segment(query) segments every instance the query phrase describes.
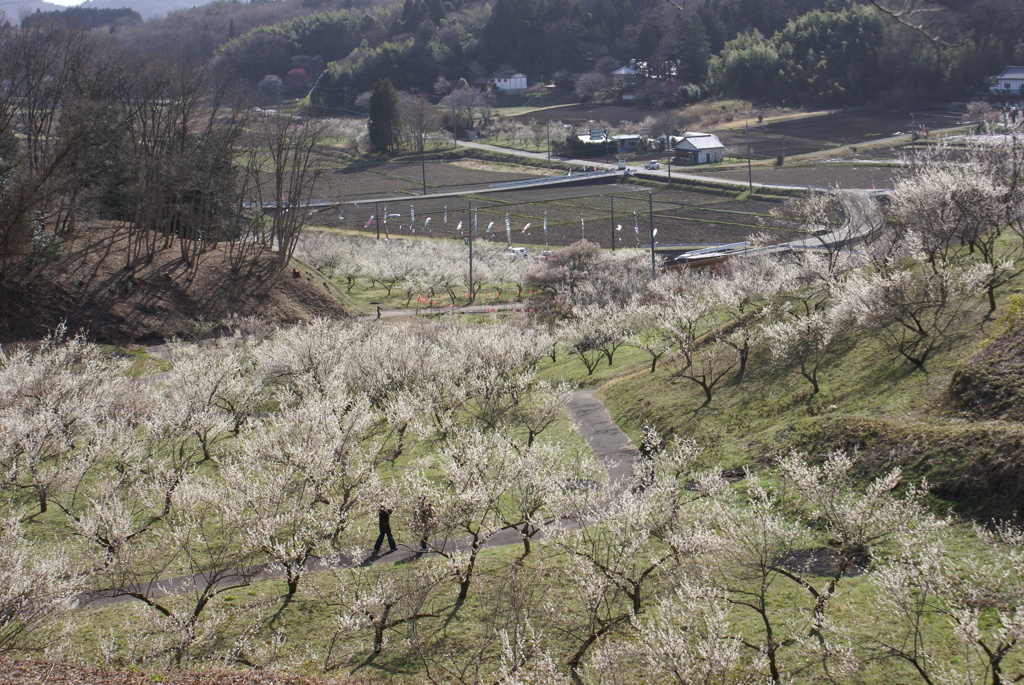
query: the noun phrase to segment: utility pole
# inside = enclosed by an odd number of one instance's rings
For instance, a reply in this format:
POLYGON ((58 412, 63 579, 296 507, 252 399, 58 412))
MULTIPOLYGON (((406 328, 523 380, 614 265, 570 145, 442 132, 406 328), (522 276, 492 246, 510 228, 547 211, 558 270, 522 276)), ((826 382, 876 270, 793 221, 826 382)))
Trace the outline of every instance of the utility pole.
POLYGON ((425 161, 424 157, 425 137, 425 133, 420 133, 420 152, 421 162, 422 184, 422 194, 426 195, 427 191, 425 177, 425 161))
POLYGON ((467 216, 468 230, 469 256, 469 296, 468 300, 471 304, 474 299, 473 266, 473 206, 470 200, 468 207, 469 207, 467 216))
POLYGON ((751 156, 751 151, 749 137, 749 129, 747 124, 745 121, 745 131, 748 162, 748 189, 750 194, 752 194, 752 179, 751 156))
POLYGON ((379 241, 380 239, 380 220, 379 203, 375 202, 374 206, 375 208, 374 215, 376 219, 376 240, 379 241))
POLYGON ((912 162, 912 166, 916 166, 916 134, 915 117, 914 113, 910 113, 911 125, 911 142, 912 162))
POLYGON ((611 250, 614 252, 616 248, 616 228, 615 223, 614 200, 614 195, 610 195, 610 206, 611 228, 611 250))
POLYGON ((551 157, 550 134, 550 119, 546 121, 546 128, 547 150, 547 167, 549 171, 551 168, 551 157))
POLYGON ((656 233, 653 222, 653 192, 649 192, 649 216, 650 238, 651 260, 652 278, 656 277, 655 244, 654 240, 656 233))

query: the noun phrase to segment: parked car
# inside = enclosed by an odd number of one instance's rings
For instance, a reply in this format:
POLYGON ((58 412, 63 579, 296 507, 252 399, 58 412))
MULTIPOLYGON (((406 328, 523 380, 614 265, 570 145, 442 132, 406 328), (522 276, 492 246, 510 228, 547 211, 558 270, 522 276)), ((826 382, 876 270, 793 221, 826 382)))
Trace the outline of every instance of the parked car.
POLYGON ((528 256, 528 252, 526 248, 522 247, 509 247, 507 250, 510 257, 515 258, 524 258, 528 256))
POLYGON ((656 170, 660 169, 660 164, 658 160, 651 160, 643 165, 644 168, 648 170, 656 170))

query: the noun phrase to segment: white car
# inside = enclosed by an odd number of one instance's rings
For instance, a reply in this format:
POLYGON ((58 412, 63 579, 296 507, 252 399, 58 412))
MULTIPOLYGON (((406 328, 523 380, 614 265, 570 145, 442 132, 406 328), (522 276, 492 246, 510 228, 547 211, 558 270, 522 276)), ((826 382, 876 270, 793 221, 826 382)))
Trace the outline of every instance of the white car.
POLYGON ((656 170, 660 169, 660 164, 658 160, 651 160, 643 165, 644 169, 651 170, 656 170))

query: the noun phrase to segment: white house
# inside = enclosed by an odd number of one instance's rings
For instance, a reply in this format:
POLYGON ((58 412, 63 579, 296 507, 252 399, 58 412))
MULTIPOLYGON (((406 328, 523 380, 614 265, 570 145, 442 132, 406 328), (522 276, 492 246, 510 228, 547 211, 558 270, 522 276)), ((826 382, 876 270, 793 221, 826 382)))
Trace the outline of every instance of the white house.
POLYGON ((611 136, 611 140, 616 144, 616 151, 619 153, 627 153, 636 152, 640 147, 643 140, 643 136, 636 134, 624 134, 620 135, 611 136))
POLYGON ((521 92, 527 90, 527 76, 518 71, 503 71, 493 76, 492 80, 496 89, 502 92, 509 93, 521 92))
POLYGON ((715 135, 708 133, 686 132, 674 146, 675 162, 686 164, 702 164, 719 162, 723 161, 725 147, 715 135))
POLYGON ((1007 66, 1001 74, 991 77, 991 82, 990 91, 995 94, 1024 94, 1024 66, 1007 66))

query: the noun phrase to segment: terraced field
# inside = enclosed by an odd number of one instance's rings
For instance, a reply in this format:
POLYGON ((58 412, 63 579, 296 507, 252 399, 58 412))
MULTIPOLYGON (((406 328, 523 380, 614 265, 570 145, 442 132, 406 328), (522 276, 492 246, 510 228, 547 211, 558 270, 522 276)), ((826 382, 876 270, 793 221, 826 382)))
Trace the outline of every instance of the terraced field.
MULTIPOLYGON (((565 245, 584 238, 610 248, 614 238, 615 246, 650 245, 651 219, 658 232, 656 240, 661 245, 736 242, 764 229, 762 223, 776 202, 756 199, 738 202, 732 194, 703 193, 677 187, 654 189, 639 184, 620 183, 598 185, 527 189, 456 197, 419 199, 413 195, 401 203, 348 205, 342 215, 324 212, 313 222, 328 227, 377 233, 378 225, 383 236, 464 238, 475 214, 475 233, 480 239, 507 242, 506 214, 513 243, 529 245, 565 245)), ((790 236, 780 231, 780 240, 790 236)))

